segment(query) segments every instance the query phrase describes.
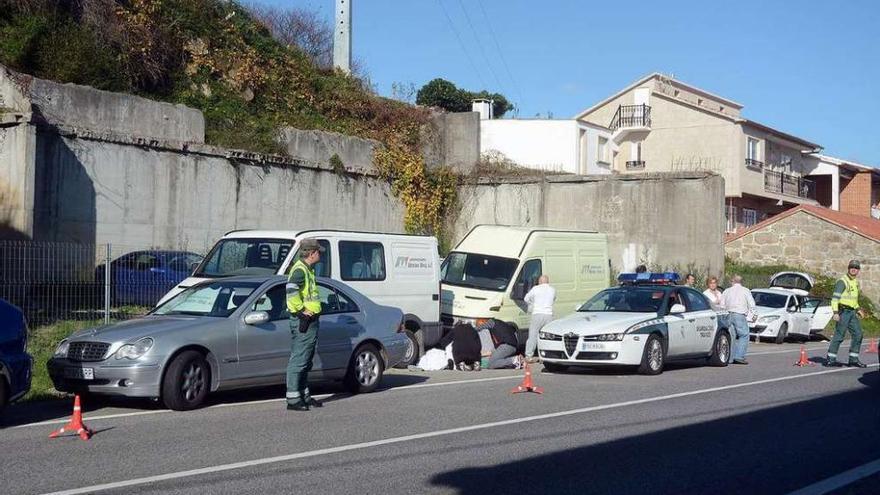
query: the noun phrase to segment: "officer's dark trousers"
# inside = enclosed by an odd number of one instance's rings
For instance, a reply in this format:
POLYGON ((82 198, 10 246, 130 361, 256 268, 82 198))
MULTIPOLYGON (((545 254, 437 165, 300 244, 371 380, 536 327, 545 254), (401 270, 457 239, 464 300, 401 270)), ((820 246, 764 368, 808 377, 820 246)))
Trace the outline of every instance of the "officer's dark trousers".
POLYGON ((318 319, 313 319, 304 333, 299 331, 300 319, 292 315, 290 319, 291 343, 291 351, 287 371, 287 391, 286 396, 288 403, 294 403, 301 399, 308 400, 310 396, 308 388, 308 374, 312 367, 318 332, 318 319))
POLYGON ((837 358, 838 350, 846 335, 847 331, 851 332, 852 337, 848 362, 854 362, 858 360, 863 337, 862 329, 860 323, 856 310, 845 308, 841 308, 839 312, 840 319, 836 324, 835 332, 830 344, 828 352, 828 358, 842 362, 843 360, 837 358))

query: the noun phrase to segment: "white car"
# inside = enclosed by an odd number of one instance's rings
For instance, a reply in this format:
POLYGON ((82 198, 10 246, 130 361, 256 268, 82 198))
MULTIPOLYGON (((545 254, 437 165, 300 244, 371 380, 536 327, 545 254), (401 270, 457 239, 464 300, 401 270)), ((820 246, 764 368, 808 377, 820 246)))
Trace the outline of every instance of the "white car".
POLYGON ((765 338, 772 339, 778 344, 782 344, 788 336, 792 335, 807 338, 825 328, 833 314, 827 300, 809 296, 809 292, 815 284, 812 278, 807 274, 799 272, 779 272, 770 278, 770 288, 755 289, 751 291, 756 303, 757 320, 749 323, 750 333, 758 339, 765 338))
POLYGON ((640 373, 653 375, 661 373, 667 360, 692 359, 704 359, 713 366, 726 366, 730 357, 731 345, 730 333, 722 323, 724 313, 716 313, 703 294, 691 288, 679 286, 641 283, 605 289, 584 303, 574 314, 548 324, 539 334, 538 350, 545 369, 551 372, 563 371, 570 367, 637 366, 640 373))

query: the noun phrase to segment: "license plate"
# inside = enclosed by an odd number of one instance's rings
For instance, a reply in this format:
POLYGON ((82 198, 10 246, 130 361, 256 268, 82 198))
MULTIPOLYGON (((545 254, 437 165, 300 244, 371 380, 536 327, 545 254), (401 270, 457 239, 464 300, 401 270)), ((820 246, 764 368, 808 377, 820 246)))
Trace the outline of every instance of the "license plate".
POLYGON ((64 369, 64 374, 65 378, 75 379, 90 380, 94 380, 94 375, 93 368, 77 368, 69 367, 64 369))
POLYGON ((600 350, 605 348, 605 344, 603 343, 590 342, 586 342, 582 344, 582 350, 600 350))

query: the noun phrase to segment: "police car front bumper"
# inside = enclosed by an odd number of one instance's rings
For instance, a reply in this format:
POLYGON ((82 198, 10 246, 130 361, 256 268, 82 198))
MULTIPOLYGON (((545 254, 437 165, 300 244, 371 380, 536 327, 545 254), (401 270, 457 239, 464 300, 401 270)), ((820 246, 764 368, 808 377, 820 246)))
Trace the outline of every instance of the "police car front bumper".
POLYGON ((622 341, 604 341, 586 340, 582 337, 573 338, 564 336, 562 340, 538 340, 538 356, 545 362, 569 366, 613 366, 618 365, 623 366, 640 365, 647 335, 626 335, 622 341))

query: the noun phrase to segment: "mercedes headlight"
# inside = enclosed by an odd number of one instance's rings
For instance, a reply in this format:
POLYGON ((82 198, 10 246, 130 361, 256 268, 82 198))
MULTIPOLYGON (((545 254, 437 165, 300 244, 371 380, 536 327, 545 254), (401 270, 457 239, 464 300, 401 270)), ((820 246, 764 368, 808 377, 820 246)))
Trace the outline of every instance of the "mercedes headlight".
POLYGON ((132 359, 130 360, 138 359, 150 350, 154 343, 152 338, 147 337, 139 340, 133 344, 127 344, 120 347, 115 354, 116 359, 132 359))
POLYGON ((616 333, 614 334, 602 334, 597 336, 596 340, 601 341, 623 341, 624 333, 616 333))
POLYGON ((63 358, 67 356, 69 348, 69 341, 65 339, 60 342, 56 348, 54 353, 54 357, 63 358))
POLYGON ((781 317, 778 315, 769 315, 771 316, 766 316, 760 317, 757 321, 757 323, 761 324, 765 324, 770 323, 779 319, 781 317))

